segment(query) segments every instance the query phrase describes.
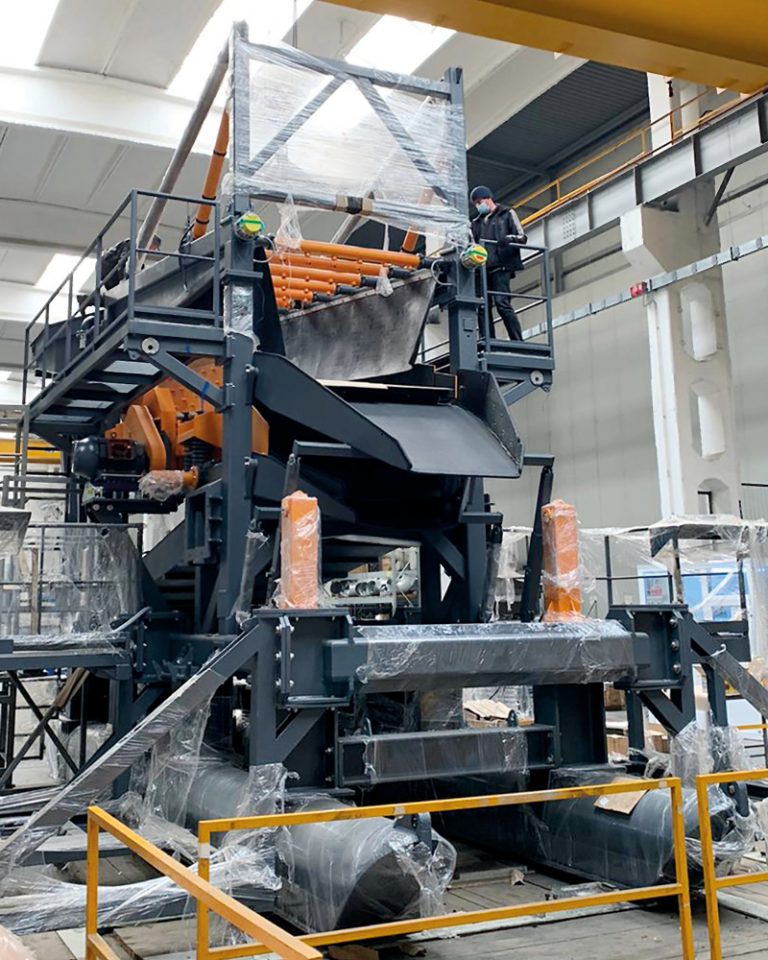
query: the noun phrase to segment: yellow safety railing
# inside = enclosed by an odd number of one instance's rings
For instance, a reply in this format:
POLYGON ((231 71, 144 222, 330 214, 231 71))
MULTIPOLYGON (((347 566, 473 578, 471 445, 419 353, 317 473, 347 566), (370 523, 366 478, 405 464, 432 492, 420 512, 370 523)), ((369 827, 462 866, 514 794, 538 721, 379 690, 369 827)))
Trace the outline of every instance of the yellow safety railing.
MULTIPOLYGON (((197 902, 226 920, 247 935, 256 939, 266 950, 276 953, 285 960, 322 960, 318 951, 211 885, 208 876, 203 877, 181 864, 99 807, 94 806, 88 809, 87 830, 86 948, 86 960, 121 960, 98 932, 99 834, 102 829, 115 837, 135 854, 171 880, 193 897, 197 902)), ((208 956, 208 943, 197 945, 197 958, 208 956)))
POLYGON ((768 779, 768 769, 753 769, 737 772, 730 771, 701 775, 696 778, 696 785, 700 831, 701 854, 705 891, 708 932, 710 948, 710 960, 722 960, 721 933, 717 893, 719 889, 768 881, 768 870, 752 873, 731 874, 723 877, 716 876, 708 793, 709 787, 713 785, 768 779))
MULTIPOLYGON (((560 912, 575 908, 595 907, 629 901, 642 901, 677 895, 683 960, 694 960, 694 951, 686 852, 682 786, 679 777, 656 780, 629 780, 597 785, 481 796, 356 807, 348 807, 283 814, 273 814, 200 821, 198 828, 200 851, 198 869, 201 877, 208 879, 211 835, 236 830, 251 830, 383 817, 397 817, 420 814, 501 807, 670 789, 676 882, 645 887, 619 890, 587 896, 520 904, 404 920, 304 935, 300 939, 308 946, 316 947, 327 944, 396 936, 467 924, 560 912)), ((198 954, 198 960, 230 960, 268 952, 268 945, 253 943, 230 947, 217 947, 198 954)), ((198 944, 208 944, 208 905, 201 897, 198 901, 198 944)))
POLYGON ((732 98, 705 113, 693 123, 685 125, 676 117, 696 102, 713 93, 713 89, 707 89, 645 125, 633 130, 550 181, 524 196, 513 199, 511 205, 517 208, 524 208, 546 196, 547 201, 536 211, 520 219, 524 226, 529 226, 559 207, 591 191, 596 187, 624 172, 695 130, 748 101, 761 96, 768 88, 764 88, 749 95, 734 94, 732 98), (612 168, 569 189, 566 183, 598 164, 604 165, 605 159, 636 142, 635 152, 612 168), (654 147, 652 142, 658 129, 663 131, 665 141, 662 145, 654 147))

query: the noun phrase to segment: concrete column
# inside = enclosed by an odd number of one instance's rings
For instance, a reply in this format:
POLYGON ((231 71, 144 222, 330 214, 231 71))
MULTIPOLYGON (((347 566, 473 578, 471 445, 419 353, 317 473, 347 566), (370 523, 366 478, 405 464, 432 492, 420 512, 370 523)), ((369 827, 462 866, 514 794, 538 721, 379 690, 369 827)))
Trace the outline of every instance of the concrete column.
MULTIPOLYGON (((651 387, 662 515, 707 513, 703 495, 708 493, 714 513, 736 513, 739 499, 739 469, 722 274, 719 269, 650 294, 646 298, 651 369, 651 387)), ((706 228, 703 220, 712 202, 714 188, 702 184, 680 196, 678 213, 640 206, 621 219, 623 251, 637 271, 637 281, 676 269, 720 250, 719 233, 714 221, 706 228)))
POLYGON ((680 104, 679 93, 674 83, 672 83, 672 96, 670 96, 670 85, 667 78, 663 76, 649 73, 647 79, 650 115, 652 125, 650 129, 650 148, 657 150, 672 142, 672 129, 670 117, 665 116, 672 110, 677 110, 680 104))
POLYGON ((702 113, 704 102, 700 95, 706 90, 703 86, 689 81, 680 81, 653 74, 647 74, 647 79, 650 114, 652 124, 651 129, 650 145, 654 150, 662 148, 672 142, 673 136, 679 136, 682 131, 689 131, 697 122, 702 113), (673 111, 672 118, 666 115, 673 111))

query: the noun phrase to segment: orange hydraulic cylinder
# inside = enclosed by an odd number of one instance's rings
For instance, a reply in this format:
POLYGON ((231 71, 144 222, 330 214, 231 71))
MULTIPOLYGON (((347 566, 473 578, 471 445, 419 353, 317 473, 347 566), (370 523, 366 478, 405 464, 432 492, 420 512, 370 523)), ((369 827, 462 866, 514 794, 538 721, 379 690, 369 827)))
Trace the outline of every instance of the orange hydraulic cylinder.
POLYGON ((281 524, 281 577, 278 604, 281 608, 313 609, 320 606, 319 562, 320 558, 320 514, 317 499, 299 491, 282 499, 281 524))
MULTIPOLYGON (((212 156, 210 160, 205 182, 201 196, 206 200, 212 201, 216 198, 224 160, 226 156, 229 140, 229 117, 226 109, 222 115, 212 156)), ((197 239, 205 234, 210 220, 211 206, 203 203, 199 205, 192 233, 192 238, 197 239)))
POLYGON ((275 266, 272 262, 270 266, 271 275, 278 281, 287 280, 299 285, 303 280, 319 280, 331 283, 340 283, 352 286, 360 286, 362 276, 358 273, 346 273, 330 269, 324 269, 304 267, 300 265, 275 266))
POLYGON ((575 507, 560 500, 556 500, 542 507, 543 562, 543 580, 545 611, 543 620, 553 622, 582 619, 580 566, 578 544, 578 521, 575 507))
POLYGON ((309 292, 316 292, 331 295, 336 292, 336 283, 317 280, 303 280, 300 278, 289 278, 287 279, 275 277, 273 280, 273 286, 276 293, 287 292, 293 290, 309 292))
POLYGON ((338 271, 347 271, 351 269, 365 276, 373 276, 378 277, 382 271, 388 273, 388 268, 382 264, 357 260, 353 260, 307 255, 300 253, 288 253, 282 252, 273 257, 270 263, 289 266, 298 265, 338 271))
POLYGON ((371 262, 394 265, 414 269, 420 266, 420 257, 415 254, 393 251, 372 249, 361 247, 310 240, 300 240, 300 249, 306 253, 330 256, 352 260, 362 259, 371 262))

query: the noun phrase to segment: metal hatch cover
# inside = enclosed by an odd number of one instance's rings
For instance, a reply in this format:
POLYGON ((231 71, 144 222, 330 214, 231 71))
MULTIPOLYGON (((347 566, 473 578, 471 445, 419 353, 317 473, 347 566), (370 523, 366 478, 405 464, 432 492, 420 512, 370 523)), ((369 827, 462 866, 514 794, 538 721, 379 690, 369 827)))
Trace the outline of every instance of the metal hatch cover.
POLYGON ((286 356, 304 372, 318 380, 364 380, 403 372, 412 366, 436 283, 430 271, 420 271, 409 279, 392 281, 392 294, 385 297, 372 288, 345 298, 317 305, 285 317, 281 323, 286 356))
POLYGON ((482 420, 457 404, 423 405, 388 403, 358 403, 352 405, 356 410, 389 435, 400 445, 415 472, 447 475, 504 478, 518 478, 521 467, 482 420))

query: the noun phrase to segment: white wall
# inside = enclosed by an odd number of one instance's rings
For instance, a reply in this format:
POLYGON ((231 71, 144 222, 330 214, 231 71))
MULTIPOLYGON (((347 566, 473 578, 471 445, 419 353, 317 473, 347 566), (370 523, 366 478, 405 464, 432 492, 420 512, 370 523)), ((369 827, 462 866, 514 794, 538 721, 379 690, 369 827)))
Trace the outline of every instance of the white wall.
MULTIPOLYGON (((768 483, 768 249, 724 268, 724 276, 739 439, 742 482, 768 483)), ((721 247, 744 242, 768 234, 768 187, 764 187, 722 207, 720 215, 721 247)), ((741 186, 768 177, 768 158, 762 157, 738 168, 728 187, 728 192, 738 190, 741 186)))
MULTIPOLYGON (((555 331, 556 368, 551 393, 536 392, 512 408, 512 416, 528 451, 556 454, 554 495, 576 504, 583 523, 592 527, 642 523, 659 512, 650 397, 650 368, 643 303, 633 302, 555 331)), ((539 473, 532 468, 520 482, 489 483, 489 491, 509 524, 531 522, 539 473)), ((628 287, 635 278, 628 266, 608 278, 599 279, 555 299, 555 316, 628 287)), ((592 266, 579 271, 579 275, 601 273, 605 266, 598 261, 592 266)))
MULTIPOLYGON (((641 525, 660 518, 650 391, 650 371, 645 312, 640 299, 555 330, 556 371, 550 395, 538 392, 513 407, 512 416, 528 450, 556 454, 554 495, 575 503, 584 526, 641 525)), ((737 426, 743 482, 768 482, 768 249, 724 268, 727 314, 737 408, 737 426)), ((625 289, 639 279, 619 253, 606 260, 593 262, 568 279, 580 285, 555 299, 553 311, 556 316, 625 289), (600 277, 608 265, 617 267, 609 277, 600 277)), ((768 234, 768 186, 720 208, 721 248, 768 234)), ((489 491, 509 524, 531 522, 539 471, 534 469, 519 482, 489 483, 489 491)), ((768 158, 763 157, 741 167, 732 178, 728 192, 768 175, 768 158)), ((585 245, 573 252, 574 259, 590 258, 590 248, 585 245)), ((608 245, 606 236, 592 242, 604 248, 608 245)))

